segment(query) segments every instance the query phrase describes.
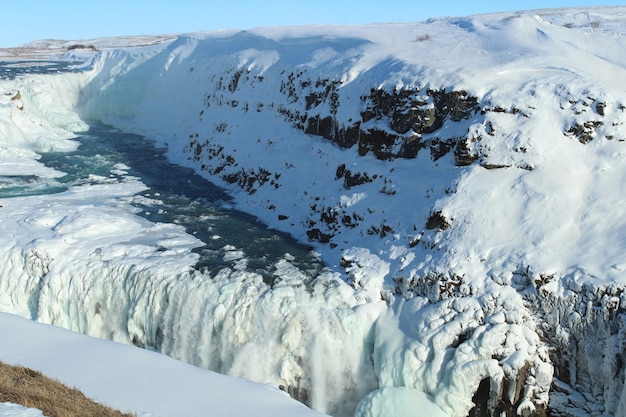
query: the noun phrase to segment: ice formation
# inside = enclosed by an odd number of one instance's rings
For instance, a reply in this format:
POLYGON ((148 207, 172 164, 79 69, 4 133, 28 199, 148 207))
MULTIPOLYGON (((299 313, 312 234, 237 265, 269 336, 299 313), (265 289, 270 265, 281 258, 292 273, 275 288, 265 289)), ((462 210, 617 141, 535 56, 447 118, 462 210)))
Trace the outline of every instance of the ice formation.
POLYGON ((154 139, 175 162, 192 168, 231 191, 236 206, 300 240, 313 243, 330 269, 312 278, 282 259, 273 285, 237 266, 243 254, 231 252, 233 264, 211 277, 193 269, 195 240, 178 226, 151 223, 136 216, 128 199, 143 185, 134 179, 71 190, 53 197, 23 197, 1 200, 0 309, 86 333, 152 348, 197 365, 277 385, 321 411, 339 415, 388 416, 421 407, 454 417, 499 413, 531 415, 583 413, 625 415, 623 323, 624 254, 626 225, 623 214, 626 102, 625 8, 573 9, 441 19, 422 23, 344 27, 269 28, 252 31, 191 34, 147 47, 113 48, 93 58, 92 69, 81 73, 6 81, 1 86, 0 157, 43 175, 55 176, 31 161, 38 150, 72 148, 67 131, 85 130, 84 120, 95 120, 154 139))
MULTIPOLYGON (((4 363, 21 365, 36 370, 69 386, 78 389, 93 400, 139 417, 206 417, 207 410, 224 417, 234 417, 250 415, 269 415, 277 417, 324 417, 321 413, 315 411, 294 400, 274 386, 256 383, 243 379, 225 376, 170 358, 165 355, 132 346, 91 337, 55 326, 39 323, 8 313, 0 313, 0 331, 2 338, 0 345, 0 355, 4 363)), ((43 415, 40 411, 0 402, 0 414, 4 417, 38 417, 43 415)))

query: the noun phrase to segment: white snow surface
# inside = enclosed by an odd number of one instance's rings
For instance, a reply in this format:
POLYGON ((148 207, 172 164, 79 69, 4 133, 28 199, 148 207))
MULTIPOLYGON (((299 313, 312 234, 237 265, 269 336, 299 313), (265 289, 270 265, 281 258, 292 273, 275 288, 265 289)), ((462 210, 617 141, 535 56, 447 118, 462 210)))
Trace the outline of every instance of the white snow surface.
POLYGON ((5 417, 39 417, 44 415, 41 410, 30 408, 24 407, 20 405, 12 403, 0 403, 0 413, 5 417))
MULTIPOLYGON (((73 149, 72 133, 88 129, 87 121, 95 120, 154 139, 175 162, 191 167, 231 191, 237 207, 306 242, 313 223, 330 236, 328 243, 313 243, 331 269, 305 287, 284 259, 280 285, 269 290, 260 277, 232 268, 209 280, 193 269, 196 240, 175 225, 153 224, 135 216, 129 200, 143 185, 129 177, 118 183, 79 187, 55 196, 0 199, 0 310, 104 338, 148 346, 192 364, 265 383, 286 386, 318 410, 338 415, 379 416, 405 415, 424 406, 453 417, 467 415, 480 382, 485 380, 522 414, 547 405, 549 399, 559 412, 625 415, 623 355, 620 315, 624 304, 626 233, 625 199, 626 167, 626 7, 550 10, 439 19, 410 24, 293 27, 189 34, 146 46, 118 46, 89 57, 91 68, 83 73, 28 77, 0 82, 0 172, 14 169, 49 178, 61 175, 37 164, 37 151, 73 149), (431 91, 461 92, 475 98, 482 111, 456 121, 449 119, 433 133, 406 132, 406 138, 431 143, 448 138, 464 139, 476 162, 457 167, 451 152, 436 160, 425 150, 414 158, 385 161, 304 132, 293 120, 332 114, 336 126, 349 126, 361 120, 371 90, 406 91, 432 105, 431 91), (341 165, 372 180, 349 187, 337 174, 341 165), (447 219, 447 228, 425 227, 433 212, 447 219), (568 369, 549 353, 556 348, 569 364, 568 369), (253 180, 242 183, 227 178, 243 173, 253 180), (339 220, 322 223, 320 213, 339 220), (264 171, 273 180, 259 181, 264 171), (328 85, 333 94, 319 95, 328 85)), ((364 120, 362 128, 390 132, 389 119, 364 120)), ((243 254, 233 248, 229 259, 240 260, 243 254)))
MULTIPOLYGON (((93 338, 53 326, 38 323, 10 314, 0 313, 0 332, 3 340, 0 344, 0 356, 4 362, 36 369, 72 387, 78 388, 91 399, 126 412, 133 412, 142 417, 159 416, 204 416, 208 413, 223 416, 322 416, 290 398, 276 387, 225 376, 195 367, 154 352, 109 341, 93 338)), ((5 404, 0 404, 0 415, 15 417, 32 417, 43 415, 31 409, 24 410, 5 404)))

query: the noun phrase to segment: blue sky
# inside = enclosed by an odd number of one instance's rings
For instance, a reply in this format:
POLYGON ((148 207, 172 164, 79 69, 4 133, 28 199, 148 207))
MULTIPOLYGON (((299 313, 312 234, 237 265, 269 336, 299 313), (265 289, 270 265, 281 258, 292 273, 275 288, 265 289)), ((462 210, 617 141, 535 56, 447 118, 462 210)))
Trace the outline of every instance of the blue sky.
POLYGON ((41 39, 56 39, 77 40, 108 36, 176 33, 229 28, 246 29, 261 26, 274 26, 312 24, 358 24, 382 22, 405 22, 422 21, 431 17, 456 16, 502 11, 513 11, 539 8, 626 5, 626 1, 592 0, 542 0, 538 1, 496 0, 444 0, 424 2, 413 0, 264 0, 222 0, 218 2, 207 0, 30 0, 3 1, 1 6, 2 20, 0 27, 0 47, 10 47, 41 39))

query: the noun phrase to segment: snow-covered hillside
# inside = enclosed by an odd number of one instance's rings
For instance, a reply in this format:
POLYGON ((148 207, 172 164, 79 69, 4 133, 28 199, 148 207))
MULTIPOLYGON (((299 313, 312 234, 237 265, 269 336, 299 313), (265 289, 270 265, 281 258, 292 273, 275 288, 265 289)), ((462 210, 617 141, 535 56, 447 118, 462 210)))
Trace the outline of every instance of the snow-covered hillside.
MULTIPOLYGON (((2 200, 2 226, 11 237, 2 239, 1 309, 99 336, 145 345, 202 366, 279 385, 323 412, 364 416, 395 415, 403 403, 409 411, 427 398, 451 416, 500 414, 515 415, 625 414, 624 289, 626 146, 626 8, 548 10, 440 19, 412 24, 295 27, 192 34, 144 47, 99 48, 88 72, 26 78, 2 84, 1 155, 8 161, 29 159, 32 151, 69 146, 64 130, 86 130, 85 121, 98 121, 155 139, 175 162, 189 166, 231 192, 237 207, 315 247, 331 270, 311 281, 294 277, 285 268, 275 289, 231 271, 208 282, 194 278, 179 288, 201 288, 196 302, 168 279, 112 302, 103 292, 126 293, 132 280, 162 275, 161 264, 132 269, 120 254, 130 228, 90 245, 71 246, 62 225, 81 243, 90 239, 79 225, 98 216, 82 209, 76 218, 61 217, 69 194, 51 206, 44 199, 36 200, 37 213, 6 209, 28 205, 2 200), (99 295, 84 307, 62 291, 73 271, 93 271, 85 285, 99 295), (120 286, 112 288, 98 284, 100 271, 123 272, 120 286), (185 317, 200 320, 208 310, 212 325, 198 332, 184 328, 185 317), (56 260, 68 251, 72 247, 79 262, 56 260), (271 321, 287 320, 284 327, 267 328, 271 321), (92 314, 107 305, 111 315, 92 314), (232 336, 212 339, 220 329, 232 336), (228 299, 209 306, 220 294, 228 299)), ((164 246, 168 255, 191 249, 194 243, 183 239, 164 246)), ((139 251, 132 261, 148 266, 161 254, 139 251)), ((142 224, 135 229, 158 234, 161 227, 142 224)), ((111 206, 130 212, 124 205, 105 200, 96 209, 111 206)), ((182 260, 179 274, 187 274, 191 260, 182 260)))

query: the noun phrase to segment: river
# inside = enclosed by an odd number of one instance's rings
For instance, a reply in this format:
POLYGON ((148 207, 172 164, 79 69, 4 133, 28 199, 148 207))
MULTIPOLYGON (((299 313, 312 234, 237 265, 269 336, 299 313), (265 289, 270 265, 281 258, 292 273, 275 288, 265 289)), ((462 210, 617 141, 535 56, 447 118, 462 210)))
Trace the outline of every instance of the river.
POLYGON ((45 153, 40 160, 47 166, 68 174, 43 186, 33 181, 21 190, 21 195, 39 192, 58 192, 68 187, 86 185, 108 180, 115 172, 136 177, 149 188, 140 194, 143 198, 136 199, 134 204, 141 209, 138 214, 153 222, 175 223, 184 226, 188 233, 203 241, 205 245, 194 250, 201 255, 197 268, 214 274, 232 262, 226 252, 233 252, 228 248, 237 248, 245 259, 248 271, 258 273, 271 280, 275 263, 286 256, 309 276, 315 276, 324 267, 309 247, 299 244, 288 236, 267 228, 255 218, 230 207, 228 194, 222 189, 196 174, 190 169, 173 164, 168 161, 164 149, 155 148, 153 142, 140 136, 124 133, 112 128, 93 123, 88 133, 77 138, 80 144, 76 151, 45 153), (125 169, 115 171, 120 165, 125 169))

